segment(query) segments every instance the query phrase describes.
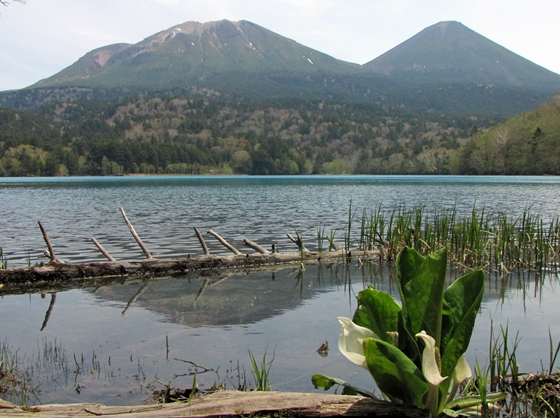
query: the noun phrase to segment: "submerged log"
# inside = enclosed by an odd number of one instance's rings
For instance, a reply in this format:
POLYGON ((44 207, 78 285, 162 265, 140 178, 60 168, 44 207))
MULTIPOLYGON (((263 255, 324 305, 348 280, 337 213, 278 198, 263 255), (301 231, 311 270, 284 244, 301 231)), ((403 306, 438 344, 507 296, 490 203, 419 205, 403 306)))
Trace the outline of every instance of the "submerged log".
MULTIPOLYGON (((50 263, 22 268, 10 269, 0 269, 0 295, 6 293, 6 288, 29 289, 46 288, 45 284, 66 283, 80 281, 84 282, 90 279, 107 278, 112 279, 132 276, 155 277, 186 274, 225 269, 252 269, 267 266, 275 266, 292 263, 299 263, 302 269, 306 263, 331 262, 339 260, 347 263, 355 255, 360 261, 380 255, 379 251, 348 251, 344 249, 324 252, 312 252, 305 247, 299 231, 295 229, 296 239, 288 233, 288 237, 300 251, 280 254, 273 244, 272 252, 248 239, 243 240, 244 245, 258 252, 245 255, 210 228, 207 232, 234 254, 229 256, 212 256, 198 228, 194 228, 204 253, 203 256, 169 259, 157 259, 153 257, 138 235, 121 206, 120 211, 131 233, 147 258, 139 261, 116 261, 93 236, 92 241, 101 252, 109 261, 101 262, 65 263, 56 256, 53 246, 43 225, 39 221, 39 226, 48 249, 45 253, 50 259, 50 263)), ((100 286, 96 282, 95 287, 100 286)))
POLYGON ((372 400, 356 396, 347 396, 330 394, 275 392, 243 392, 225 391, 203 396, 197 396, 189 402, 178 402, 154 405, 122 406, 107 406, 95 404, 42 405, 29 408, 20 408, 7 402, 0 406, 0 416, 11 416, 18 417, 33 416, 52 417, 57 416, 90 417, 94 416, 142 418, 147 417, 232 417, 262 415, 271 416, 275 413, 283 413, 287 416, 308 417, 348 417, 423 418, 428 417, 428 412, 414 408, 398 406, 389 402, 372 400))
MULTIPOLYGON (((37 283, 46 282, 68 281, 79 279, 110 277, 143 276, 155 276, 181 274, 197 271, 237 268, 248 268, 295 263, 314 263, 326 261, 346 260, 347 254, 344 250, 318 253, 293 253, 245 254, 229 256, 203 256, 195 258, 160 259, 148 259, 137 261, 94 262, 69 264, 47 264, 40 266, 4 270, 0 270, 0 288, 5 284, 15 284, 32 286, 37 283)), ((353 251, 352 256, 370 258, 378 255, 378 251, 353 251)))

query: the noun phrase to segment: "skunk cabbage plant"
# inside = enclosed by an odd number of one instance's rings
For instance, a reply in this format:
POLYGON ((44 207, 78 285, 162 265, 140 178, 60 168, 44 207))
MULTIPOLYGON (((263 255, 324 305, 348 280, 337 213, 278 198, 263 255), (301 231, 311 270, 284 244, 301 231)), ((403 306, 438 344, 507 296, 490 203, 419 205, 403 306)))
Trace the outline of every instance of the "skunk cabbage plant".
MULTIPOLYGON (((342 329, 339 341, 339 348, 342 354, 354 363, 368 370, 385 398, 397 404, 413 406, 428 410, 433 417, 443 414, 454 415, 469 414, 483 403, 481 396, 471 396, 455 399, 460 384, 472 374, 465 358, 484 290, 484 274, 480 269, 461 277, 446 288, 447 249, 443 248, 425 257, 409 247, 399 253, 396 263, 401 306, 388 294, 370 287, 357 295, 358 306, 353 318, 338 318, 342 329)), ((357 388, 339 379, 317 374, 312 377, 314 387, 328 389, 337 383, 345 387, 345 393, 359 393, 366 396, 372 396, 372 392, 357 388)), ((501 394, 485 395, 486 402, 493 402, 502 398, 501 394)))

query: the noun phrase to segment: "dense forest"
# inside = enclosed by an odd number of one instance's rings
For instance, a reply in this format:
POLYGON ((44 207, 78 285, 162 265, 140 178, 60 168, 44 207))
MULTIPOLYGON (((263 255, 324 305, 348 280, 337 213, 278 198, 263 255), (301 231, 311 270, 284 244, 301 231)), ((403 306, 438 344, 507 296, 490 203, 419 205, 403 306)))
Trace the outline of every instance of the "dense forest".
POLYGON ((244 174, 267 175, 298 174, 560 174, 560 100, 556 99, 527 114, 520 115, 501 125, 505 119, 499 116, 456 116, 432 113, 412 114, 396 106, 291 99, 257 103, 234 103, 205 98, 153 97, 113 98, 101 100, 68 95, 61 99, 47 101, 32 111, 0 109, 0 176, 122 175, 127 174, 244 174))

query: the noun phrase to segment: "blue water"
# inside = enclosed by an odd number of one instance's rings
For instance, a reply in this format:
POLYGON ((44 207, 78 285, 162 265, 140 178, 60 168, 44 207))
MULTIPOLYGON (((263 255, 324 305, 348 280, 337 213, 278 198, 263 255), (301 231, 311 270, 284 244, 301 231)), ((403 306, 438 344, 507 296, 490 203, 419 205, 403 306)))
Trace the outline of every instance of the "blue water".
MULTIPOLYGON (((353 316, 356 293, 369 284, 396 295, 390 268, 348 266, 310 266, 301 274, 297 269, 231 274, 226 272, 214 277, 193 277, 161 279, 147 283, 140 276, 112 286, 78 289, 58 293, 54 302, 51 294, 10 295, 0 298, 0 339, 34 367, 40 394, 32 402, 102 402, 106 404, 138 404, 154 389, 169 383, 178 387, 190 387, 196 363, 199 384, 206 388, 223 381, 230 389, 238 383, 237 375, 244 370, 247 383, 253 383, 248 354, 249 349, 259 358, 268 347, 268 358, 275 357, 270 375, 273 390, 314 391, 309 378, 314 372, 342 377, 367 388, 372 386, 368 373, 344 359, 337 350, 338 328, 337 316, 353 316), (60 344, 67 356, 66 368, 54 366, 41 358, 45 344, 60 344), (320 357, 315 350, 326 340, 331 346, 328 357, 320 357), (47 322, 45 318, 50 304, 53 308, 47 322)), ((103 260, 89 239, 93 235, 116 259, 139 259, 143 257, 118 211, 121 206, 155 258, 203 254, 192 228, 213 229, 244 252, 242 241, 245 237, 265 246, 276 244, 283 251, 296 249, 285 236, 298 228, 309 248, 315 247, 317 228, 334 229, 336 238, 342 244, 351 203, 356 220, 365 212, 379 207, 389 210, 396 205, 424 206, 427 212, 454 208, 467 216, 475 205, 489 212, 503 211, 514 217, 529 207, 546 220, 558 215, 560 204, 560 177, 344 176, 298 177, 123 177, 101 178, 0 178, 0 244, 11 268, 47 260, 41 256, 46 247, 36 222, 43 222, 59 258, 68 261, 103 260)), ((486 362, 490 326, 509 325, 511 333, 520 332, 518 359, 524 371, 539 372, 541 359, 548 360, 548 328, 555 340, 560 339, 557 275, 500 276, 488 277, 484 302, 469 352, 469 361, 486 362)), ((205 234, 211 253, 225 254, 226 249, 205 234)))
MULTIPOLYGON (((132 259, 142 256, 119 212, 120 207, 124 208, 129 219, 154 256, 182 256, 202 253, 193 229, 196 225, 202 232, 211 228, 238 247, 245 238, 267 245, 275 244, 283 248, 292 247, 285 235, 297 228, 308 242, 314 241, 318 228, 333 229, 342 241, 351 203, 356 220, 364 213, 381 207, 388 210, 399 204, 411 208, 421 205, 428 211, 456 208, 459 213, 468 214, 475 205, 489 212, 504 211, 512 216, 517 216, 529 207, 547 219, 555 216, 560 205, 560 177, 386 176, 297 176, 275 177, 163 177, 0 178, 0 242, 12 265, 38 262, 45 247, 37 224, 40 220, 45 227, 59 257, 71 261, 85 261, 103 259, 89 240, 93 236, 117 258, 132 259)), ((209 243, 211 251, 217 254, 226 251, 212 239, 209 243)))

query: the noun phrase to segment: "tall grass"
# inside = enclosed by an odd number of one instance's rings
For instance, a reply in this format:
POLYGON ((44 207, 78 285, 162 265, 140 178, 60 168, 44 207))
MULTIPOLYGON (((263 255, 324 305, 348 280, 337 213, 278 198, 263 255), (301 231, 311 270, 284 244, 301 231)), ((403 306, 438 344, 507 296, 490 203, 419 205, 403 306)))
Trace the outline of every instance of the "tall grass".
POLYGON ((363 211, 359 236, 356 240, 362 250, 379 250, 380 258, 387 261, 392 261, 403 247, 408 246, 425 255, 445 246, 449 248, 449 257, 451 261, 467 267, 488 267, 500 271, 506 271, 517 268, 540 271, 546 268, 555 267, 560 248, 560 223, 558 217, 554 217, 550 222, 546 222, 540 216, 527 209, 517 218, 512 218, 502 213, 490 214, 483 208, 478 210, 474 205, 469 216, 460 217, 456 209, 427 213, 424 207, 419 207, 409 210, 400 204, 388 212, 383 212, 380 207, 369 213, 363 211))

